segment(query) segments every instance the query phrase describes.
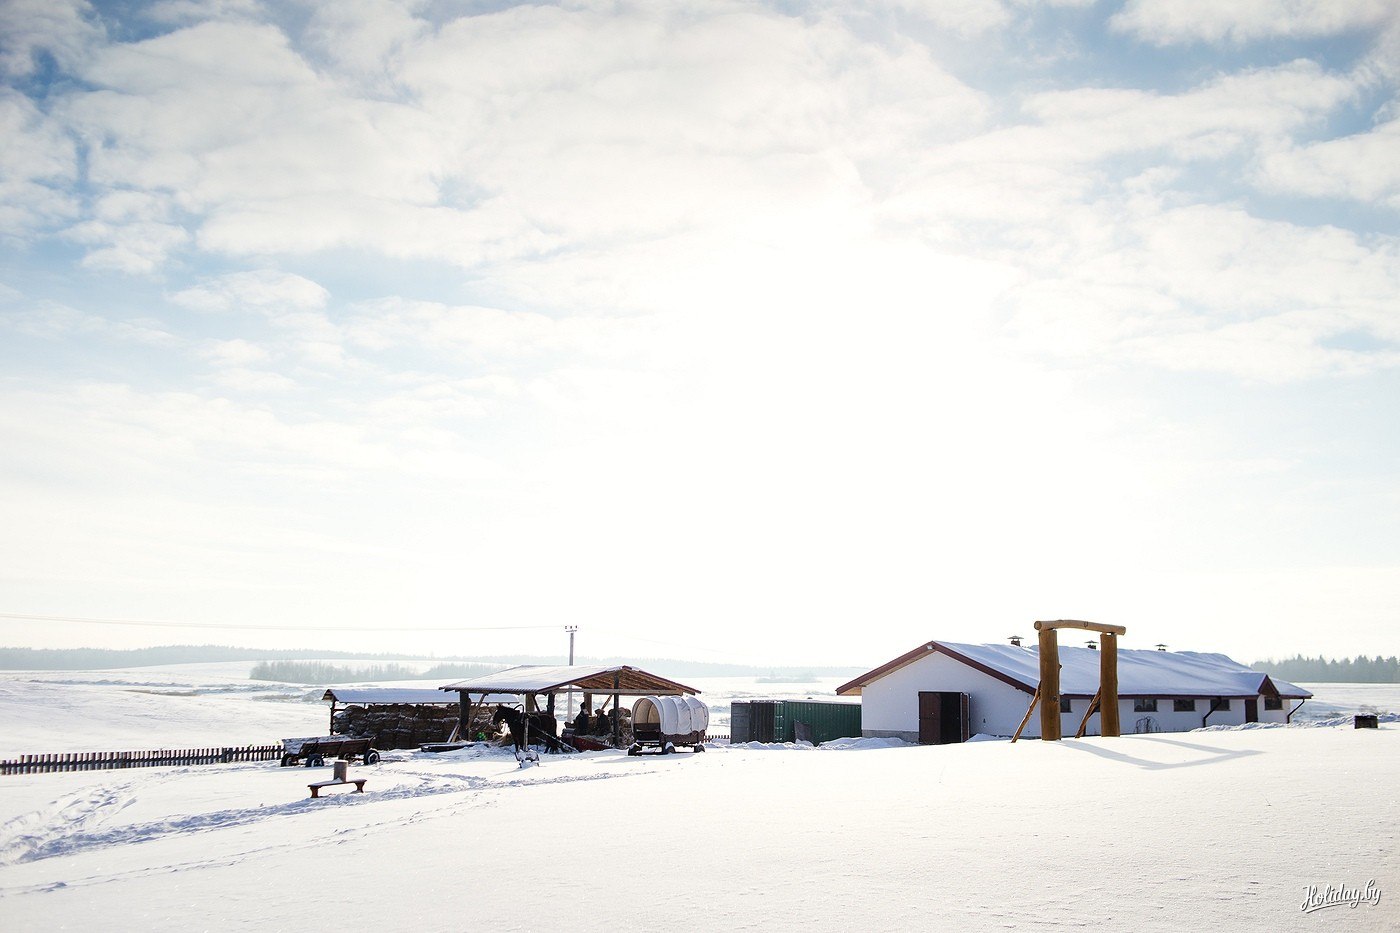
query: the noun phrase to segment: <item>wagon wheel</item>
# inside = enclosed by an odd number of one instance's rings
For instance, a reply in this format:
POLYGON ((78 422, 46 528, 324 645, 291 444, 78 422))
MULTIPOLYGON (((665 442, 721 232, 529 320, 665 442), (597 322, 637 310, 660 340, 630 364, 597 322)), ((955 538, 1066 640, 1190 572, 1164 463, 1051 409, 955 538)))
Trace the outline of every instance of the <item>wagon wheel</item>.
POLYGON ((296 762, 296 756, 289 753, 282 756, 279 767, 288 767, 294 765, 296 762))
POLYGON ((380 762, 380 753, 376 750, 371 749, 365 753, 364 762, 367 765, 372 765, 380 762))
POLYGON ((307 759, 307 767, 324 767, 324 762, 323 757, 319 754, 314 754, 307 759))
POLYGON ((706 751, 705 746, 701 743, 697 742, 693 748, 694 752, 698 753, 702 753, 706 751))
POLYGON ((666 755, 673 754, 675 751, 675 747, 673 743, 669 742, 665 742, 664 744, 662 753, 666 755))

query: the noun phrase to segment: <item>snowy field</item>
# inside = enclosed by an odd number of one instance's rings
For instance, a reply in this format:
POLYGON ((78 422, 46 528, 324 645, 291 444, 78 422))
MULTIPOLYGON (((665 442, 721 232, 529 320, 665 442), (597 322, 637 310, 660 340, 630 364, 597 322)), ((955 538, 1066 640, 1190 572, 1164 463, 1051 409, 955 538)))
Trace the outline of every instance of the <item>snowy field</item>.
MULTIPOLYGON (((616 752, 552 757, 522 772, 507 752, 391 753, 381 765, 351 769, 369 780, 365 794, 308 800, 306 785, 331 771, 258 764, 0 777, 0 929, 209 930, 294 929, 338 923, 384 930, 1002 930, 1391 930, 1400 928, 1400 794, 1400 723, 1376 729, 1288 728, 923 748, 860 740, 821 748, 716 748, 707 753, 630 758, 616 752), (1303 913, 1307 885, 1364 887, 1372 880, 1381 901, 1303 913)), ((10 674, 0 677, 5 753, 257 743, 321 731, 327 711, 307 687, 250 684, 243 663, 81 674, 10 674)), ((1400 688, 1344 684, 1325 696, 1316 684, 1319 709, 1400 708, 1400 688)), ((695 682, 718 705, 735 695, 821 695, 814 686, 730 681, 695 682)))
MULTIPOLYGON (((322 734, 328 727, 328 705, 321 700, 326 685, 300 685, 248 680, 252 662, 244 661, 96 671, 0 672, 0 747, 0 759, 24 754, 272 744, 284 737, 322 734)), ((730 700, 757 697, 787 698, 814 697, 835 699, 834 690, 845 679, 831 678, 798 683, 760 683, 753 678, 678 678, 699 690, 712 708, 713 731, 728 732, 730 700)), ((449 681, 435 680, 385 682, 384 686, 433 689, 449 681)), ((331 663, 351 667, 383 662, 340 660, 331 663)), ((439 662, 423 661, 423 668, 439 662)))

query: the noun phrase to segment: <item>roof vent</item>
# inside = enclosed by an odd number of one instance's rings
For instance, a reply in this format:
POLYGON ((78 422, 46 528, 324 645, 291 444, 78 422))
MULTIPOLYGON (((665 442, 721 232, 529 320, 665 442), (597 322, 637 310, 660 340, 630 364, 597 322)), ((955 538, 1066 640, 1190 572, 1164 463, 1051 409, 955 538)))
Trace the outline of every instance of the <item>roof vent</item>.
POLYGON ((1019 647, 1022 645, 1022 636, 1017 635, 1015 636, 1009 636, 1009 640, 1011 645, 1019 647))
POLYGON ((1163 652, 1167 651, 1167 645, 1162 643, 1155 644, 1156 650, 1163 652))
POLYGON ((1089 650, 1097 650, 1098 646, 1097 641, 1091 639, 1086 641, 1086 645, 1089 650))

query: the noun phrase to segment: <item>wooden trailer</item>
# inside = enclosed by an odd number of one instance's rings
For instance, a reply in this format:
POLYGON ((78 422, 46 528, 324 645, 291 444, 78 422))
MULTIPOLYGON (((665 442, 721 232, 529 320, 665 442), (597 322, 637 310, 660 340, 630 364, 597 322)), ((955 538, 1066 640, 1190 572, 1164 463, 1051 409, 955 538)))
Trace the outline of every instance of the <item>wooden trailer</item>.
POLYGON ((301 764, 307 767, 321 767, 327 760, 340 759, 348 761, 358 758, 366 765, 379 763, 380 751, 372 747, 372 739, 365 737, 328 736, 322 737, 283 739, 283 753, 280 764, 284 767, 301 764))

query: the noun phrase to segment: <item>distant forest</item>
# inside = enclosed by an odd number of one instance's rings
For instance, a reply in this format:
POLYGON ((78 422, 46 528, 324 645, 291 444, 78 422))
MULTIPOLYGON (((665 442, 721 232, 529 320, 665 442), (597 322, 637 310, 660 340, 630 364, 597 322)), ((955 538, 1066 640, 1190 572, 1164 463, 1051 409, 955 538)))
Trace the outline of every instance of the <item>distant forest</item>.
POLYGON ((1354 658, 1327 659, 1320 656, 1313 658, 1299 655, 1277 661, 1269 660, 1256 662, 1252 668, 1294 682, 1400 683, 1400 658, 1393 656, 1387 658, 1358 656, 1354 658))
POLYGON ((492 673, 500 669, 500 664, 443 663, 426 670, 395 664, 374 665, 365 667, 339 666, 316 661, 265 661, 254 665, 250 672, 249 679, 304 684, 336 684, 375 681, 392 681, 430 679, 463 679, 492 673))
POLYGON ((59 649, 39 649, 23 647, 0 647, 0 670, 96 670, 177 664, 274 659, 305 659, 412 660, 422 657, 417 655, 336 651, 321 649, 263 649, 205 645, 201 646, 177 645, 124 650, 87 648, 59 649))
MULTIPOLYGON (((124 650, 88 648, 44 649, 21 647, 0 647, 0 670, 58 670, 81 671, 229 661, 252 661, 259 662, 352 660, 358 662, 422 661, 423 655, 320 649, 269 649, 206 645, 201 646, 177 645, 124 650)), ((731 663, 631 657, 578 657, 577 664, 627 664, 643 667, 660 675, 683 681, 687 677, 740 677, 759 676, 774 682, 788 675, 803 682, 814 677, 850 677, 866 669, 851 667, 762 667, 731 663)), ((437 678, 463 678, 491 672, 517 664, 564 665, 565 659, 557 655, 482 655, 468 659, 448 657, 431 670, 420 673, 402 665, 386 664, 381 667, 390 673, 368 676, 359 672, 371 668, 353 669, 327 665, 339 674, 351 671, 350 681, 437 678)), ((287 682, 302 683, 348 682, 324 677, 303 678, 303 671, 287 682)))

